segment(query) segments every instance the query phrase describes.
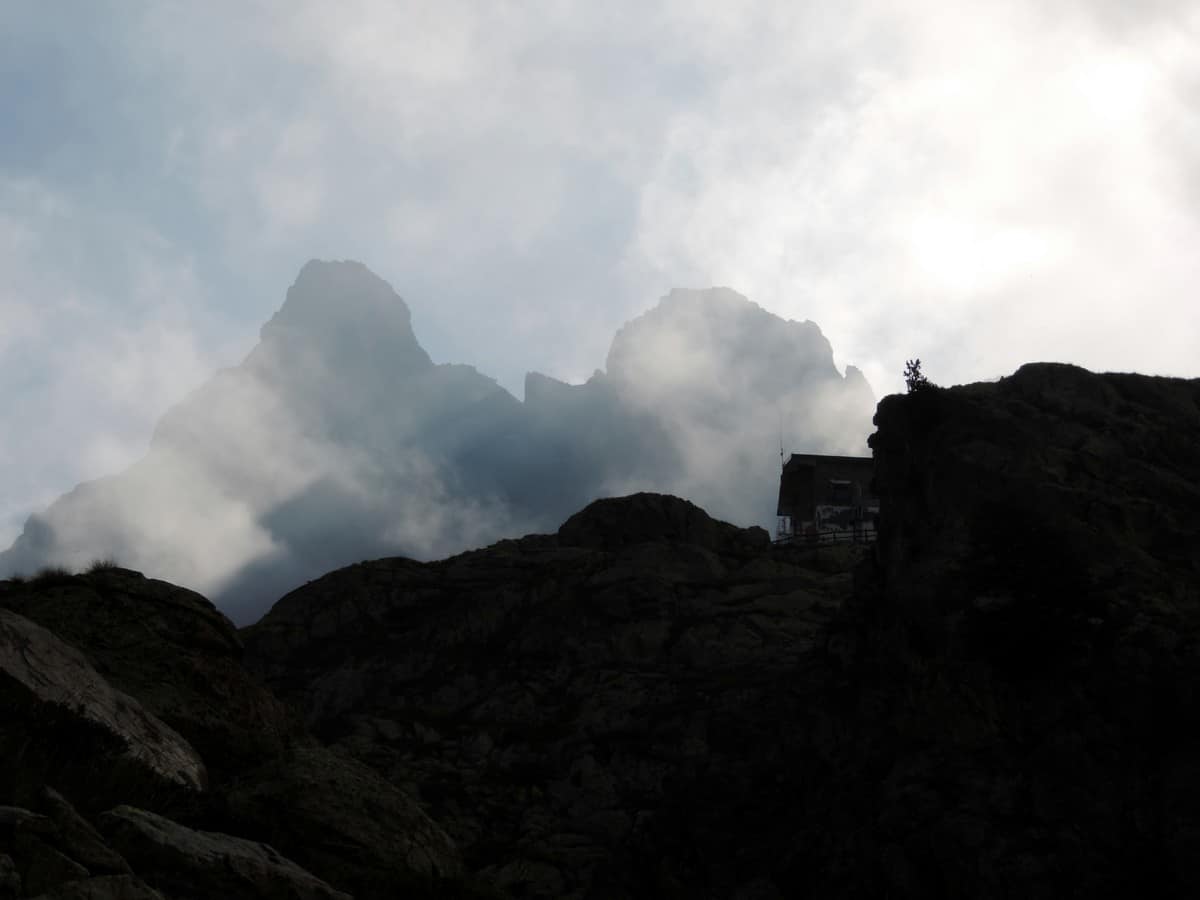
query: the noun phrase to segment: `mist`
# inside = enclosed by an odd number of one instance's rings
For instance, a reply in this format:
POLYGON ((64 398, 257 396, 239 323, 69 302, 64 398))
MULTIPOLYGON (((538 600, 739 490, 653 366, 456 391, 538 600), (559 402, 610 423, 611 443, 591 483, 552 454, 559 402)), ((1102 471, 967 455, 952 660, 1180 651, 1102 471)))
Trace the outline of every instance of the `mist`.
POLYGON ((578 385, 530 372, 522 401, 470 365, 434 363, 413 332, 410 309, 391 287, 358 262, 307 263, 244 362, 217 373, 161 417, 146 455, 123 472, 84 483, 30 519, 11 549, 0 555, 0 572, 29 572, 50 563, 76 568, 103 557, 206 593, 238 622, 252 621, 290 588, 340 565, 393 554, 428 560, 533 531, 550 531, 593 498, 641 490, 677 493, 737 524, 771 525, 781 449, 864 454, 875 399, 858 370, 837 371, 830 345, 815 323, 782 320, 728 288, 674 291, 616 333, 603 368, 578 385))
POLYGON ((828 5, 759 0, 742 3, 535 3, 494 7, 464 2, 246 2, 77 4, 68 17, 50 3, 10 0, 0 34, 0 111, 6 126, 0 161, 0 545, 72 485, 124 470, 140 458, 162 413, 220 368, 241 364, 305 258, 360 258, 405 294, 423 347, 435 361, 473 364, 518 399, 529 368, 579 386, 603 363, 614 333, 675 286, 730 286, 782 319, 815 320, 832 343, 839 372, 853 363, 880 395, 901 389, 902 361, 918 355, 940 385, 976 381, 1036 359, 1068 361, 1093 369, 1196 376, 1200 330, 1193 288, 1199 279, 1200 208, 1200 9, 1175 0, 1131 4, 1086 0, 1050 5, 1018 0, 983 10, 938 0, 828 5))

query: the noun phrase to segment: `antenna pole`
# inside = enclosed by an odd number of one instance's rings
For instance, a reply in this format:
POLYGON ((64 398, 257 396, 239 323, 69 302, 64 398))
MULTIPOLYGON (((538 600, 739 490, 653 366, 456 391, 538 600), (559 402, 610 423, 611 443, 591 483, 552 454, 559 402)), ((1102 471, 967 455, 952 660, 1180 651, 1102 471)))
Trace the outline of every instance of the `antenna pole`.
POLYGON ((784 450, 782 424, 782 411, 777 408, 779 420, 779 433, 780 455, 781 471, 785 468, 784 458, 784 450))

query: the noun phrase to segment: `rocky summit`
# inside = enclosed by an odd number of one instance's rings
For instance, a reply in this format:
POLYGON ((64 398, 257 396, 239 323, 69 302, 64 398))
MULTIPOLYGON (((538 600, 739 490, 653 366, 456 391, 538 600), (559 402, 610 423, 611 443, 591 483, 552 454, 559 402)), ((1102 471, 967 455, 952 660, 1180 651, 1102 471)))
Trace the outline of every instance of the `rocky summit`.
POLYGON ((1200 381, 1089 373, 1071 366, 1036 364, 994 383, 918 390, 880 403, 872 442, 881 507, 878 543, 872 547, 773 545, 764 530, 733 527, 680 498, 647 492, 592 502, 557 528, 431 563, 387 557, 335 570, 285 595, 257 624, 239 630, 199 594, 113 566, 0 583, 0 897, 429 897, 722 898, 1198 896, 1200 884, 1200 381))
POLYGON ((860 372, 834 368, 832 347, 814 323, 783 320, 729 289, 673 291, 653 309, 625 325, 614 339, 605 371, 576 386, 530 372, 522 401, 467 364, 435 364, 418 341, 409 307, 392 287, 359 263, 314 261, 304 265, 281 307, 261 329, 260 341, 241 364, 220 372, 162 416, 147 455, 122 473, 83 484, 31 517, 11 549, 0 550, 0 576, 109 558, 205 592, 240 625, 255 621, 285 592, 346 563, 390 555, 435 559, 525 532, 551 530, 593 498, 649 490, 688 496, 722 518, 747 524, 771 520, 774 508, 774 469, 782 414, 790 436, 811 451, 864 452, 874 398, 860 372))

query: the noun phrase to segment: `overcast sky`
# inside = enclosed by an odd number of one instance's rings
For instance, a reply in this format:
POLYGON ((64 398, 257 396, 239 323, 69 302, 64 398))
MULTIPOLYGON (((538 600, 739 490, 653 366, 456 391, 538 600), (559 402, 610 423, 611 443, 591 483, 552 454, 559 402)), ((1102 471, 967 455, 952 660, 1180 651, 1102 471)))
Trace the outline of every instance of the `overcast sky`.
POLYGON ((729 285, 779 315, 818 322, 842 364, 859 365, 879 395, 899 389, 904 358, 919 355, 934 382, 955 383, 1006 374, 1026 360, 1065 360, 1093 368, 1200 377, 1200 6, 1185 2, 770 2, 502 3, 383 0, 255 2, 5 0, 0 7, 0 546, 8 544, 27 514, 82 480, 118 470, 142 454, 157 416, 216 369, 241 361, 307 258, 357 258, 390 282, 411 306, 417 336, 437 362, 471 362, 519 396, 526 369, 578 382, 602 365, 614 330, 675 286, 729 285))

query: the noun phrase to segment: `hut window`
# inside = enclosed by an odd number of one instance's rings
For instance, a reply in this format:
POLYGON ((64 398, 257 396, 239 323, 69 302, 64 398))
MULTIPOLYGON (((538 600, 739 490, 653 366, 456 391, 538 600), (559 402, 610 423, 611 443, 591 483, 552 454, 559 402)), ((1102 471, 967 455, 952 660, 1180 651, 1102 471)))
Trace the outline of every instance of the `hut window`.
POLYGON ((847 480, 830 480, 830 489, 831 504, 837 506, 850 506, 852 502, 851 482, 847 480))

